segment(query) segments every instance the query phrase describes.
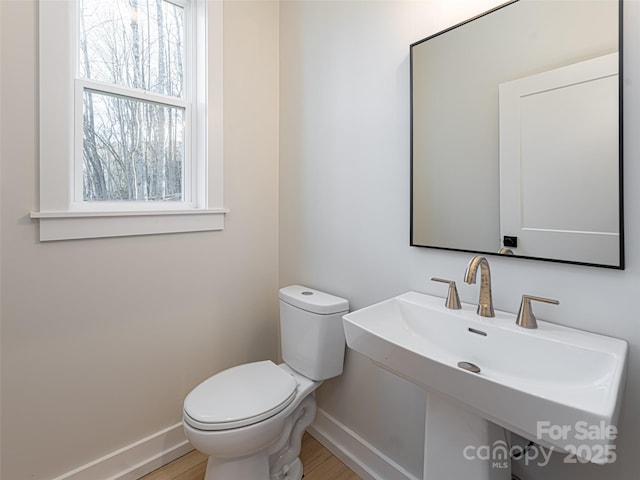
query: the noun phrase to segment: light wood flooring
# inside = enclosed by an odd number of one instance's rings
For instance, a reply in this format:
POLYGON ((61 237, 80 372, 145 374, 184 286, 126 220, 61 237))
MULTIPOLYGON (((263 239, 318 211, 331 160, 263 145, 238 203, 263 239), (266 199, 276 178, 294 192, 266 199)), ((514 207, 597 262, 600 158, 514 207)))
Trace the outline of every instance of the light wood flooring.
MULTIPOLYGON (((362 480, 334 456, 323 446, 306 432, 303 437, 300 457, 304 467, 304 480, 362 480)), ((193 451, 159 469, 145 476, 141 480, 204 480, 207 456, 197 451, 193 451)))

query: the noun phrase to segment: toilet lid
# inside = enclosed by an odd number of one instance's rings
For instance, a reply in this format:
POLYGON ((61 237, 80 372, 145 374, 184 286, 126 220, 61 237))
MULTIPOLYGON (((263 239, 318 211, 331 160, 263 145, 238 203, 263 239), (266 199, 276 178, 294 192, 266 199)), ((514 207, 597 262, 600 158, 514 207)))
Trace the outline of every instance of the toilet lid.
POLYGON ((270 417, 279 412, 292 402, 296 393, 297 383, 293 376, 270 361, 262 361, 233 367, 211 377, 202 383, 189 393, 184 402, 185 421, 195 428, 206 430, 224 430, 253 424, 270 417))

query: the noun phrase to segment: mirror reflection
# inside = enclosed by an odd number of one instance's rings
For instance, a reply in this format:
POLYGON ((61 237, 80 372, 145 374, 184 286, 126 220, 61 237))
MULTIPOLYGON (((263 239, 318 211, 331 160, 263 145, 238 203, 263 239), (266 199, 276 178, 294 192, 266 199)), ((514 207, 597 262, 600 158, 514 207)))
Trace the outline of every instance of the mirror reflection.
POLYGON ((621 176, 619 64, 619 0, 520 0, 506 4, 476 18, 411 45, 412 170, 411 245, 508 255, 619 268, 623 268, 621 201, 621 176))

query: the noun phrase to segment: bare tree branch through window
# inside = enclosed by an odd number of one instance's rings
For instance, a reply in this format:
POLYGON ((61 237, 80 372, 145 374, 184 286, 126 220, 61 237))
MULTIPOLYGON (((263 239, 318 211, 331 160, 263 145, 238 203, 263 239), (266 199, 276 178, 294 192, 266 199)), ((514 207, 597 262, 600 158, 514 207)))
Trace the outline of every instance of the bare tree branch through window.
POLYGON ((82 0, 80 8, 79 69, 82 78, 126 89, 127 94, 116 94, 107 89, 85 88, 83 96, 83 200, 88 201, 182 201, 184 196, 185 131, 186 109, 173 104, 146 100, 142 94, 147 93, 183 100, 185 91, 184 8, 166 0, 82 0))

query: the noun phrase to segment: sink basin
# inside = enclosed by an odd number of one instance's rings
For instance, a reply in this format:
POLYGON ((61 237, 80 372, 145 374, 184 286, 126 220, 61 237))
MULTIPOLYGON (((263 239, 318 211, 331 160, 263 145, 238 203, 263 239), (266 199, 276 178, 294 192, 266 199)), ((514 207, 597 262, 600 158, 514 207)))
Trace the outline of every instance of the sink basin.
POLYGON ((566 327, 538 320, 538 329, 528 330, 515 325, 515 314, 497 311, 494 319, 477 316, 475 305, 462 304, 462 310, 447 310, 443 299, 415 292, 409 292, 345 315, 343 321, 347 343, 350 348, 367 356, 379 366, 444 397, 460 402, 468 410, 485 419, 546 447, 557 448, 595 463, 607 463, 616 457, 610 453, 616 436, 615 428, 626 376, 627 343, 621 340, 566 327), (458 362, 469 362, 481 370, 476 374, 458 366, 458 362))

